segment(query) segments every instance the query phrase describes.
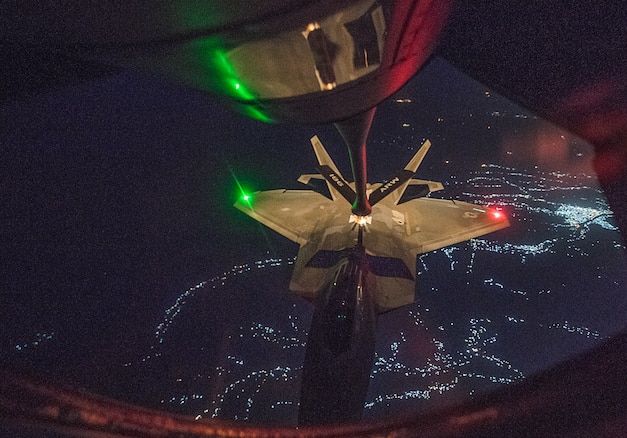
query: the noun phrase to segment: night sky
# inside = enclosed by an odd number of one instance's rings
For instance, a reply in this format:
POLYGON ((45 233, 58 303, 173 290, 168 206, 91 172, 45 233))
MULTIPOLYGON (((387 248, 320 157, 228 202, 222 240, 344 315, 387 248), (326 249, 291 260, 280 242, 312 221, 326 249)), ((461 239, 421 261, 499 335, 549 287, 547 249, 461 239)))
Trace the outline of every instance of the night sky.
MULTIPOLYGON (((206 96, 151 77, 125 72, 92 82, 10 102, 0 107, 0 255, 0 359, 100 393, 194 415, 293 425, 304 348, 312 307, 286 290, 297 246, 232 208, 238 194, 235 176, 246 189, 298 188, 297 176, 316 171, 309 138, 317 133, 345 175, 350 175, 345 149, 333 127, 268 125, 233 114, 206 96)), ((437 196, 497 206, 511 216, 511 228, 418 258, 417 303, 380 316, 376 358, 365 414, 369 418, 448 403, 516 381, 598 343, 623 327, 627 312, 625 250, 590 167, 592 148, 576 137, 540 119, 435 59, 409 84, 378 109, 369 140, 369 182, 381 181, 403 166, 425 138, 434 143, 417 176, 443 182, 445 190, 437 196)))

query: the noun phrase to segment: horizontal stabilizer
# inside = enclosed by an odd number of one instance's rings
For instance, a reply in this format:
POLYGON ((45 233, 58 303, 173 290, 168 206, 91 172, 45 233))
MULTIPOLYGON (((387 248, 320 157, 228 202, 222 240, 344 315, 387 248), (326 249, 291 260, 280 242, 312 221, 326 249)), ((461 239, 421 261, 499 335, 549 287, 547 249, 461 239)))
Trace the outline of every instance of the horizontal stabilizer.
POLYGON ((404 185, 414 176, 413 172, 403 169, 396 174, 392 179, 387 182, 382 184, 370 194, 369 199, 370 204, 373 206, 385 197, 404 185))
POLYGON ((320 174, 302 174, 297 181, 308 186, 316 192, 324 196, 329 199, 333 199, 329 190, 328 184, 325 178, 320 174))
POLYGON ((443 185, 439 182, 429 181, 423 180, 413 179, 409 181, 409 182, 403 194, 397 204, 401 204, 410 200, 428 196, 431 193, 438 191, 443 190, 443 185))
POLYGON ((409 181, 409 185, 426 185, 428 188, 430 193, 437 191, 440 191, 444 189, 442 183, 434 181, 415 179, 413 179, 409 181))

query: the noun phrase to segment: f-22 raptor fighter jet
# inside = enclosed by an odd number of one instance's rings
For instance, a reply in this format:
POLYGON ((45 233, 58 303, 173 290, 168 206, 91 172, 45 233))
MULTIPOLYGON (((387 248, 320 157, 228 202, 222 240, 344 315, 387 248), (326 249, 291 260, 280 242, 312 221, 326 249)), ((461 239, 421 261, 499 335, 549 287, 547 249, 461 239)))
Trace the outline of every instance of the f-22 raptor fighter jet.
POLYGON ((305 425, 359 420, 364 403, 374 354, 376 315, 413 302, 415 298, 416 256, 504 228, 509 225, 507 217, 500 211, 468 203, 426 197, 429 193, 444 189, 441 183, 413 178, 431 145, 428 139, 405 167, 388 181, 366 186, 366 194, 372 209, 368 216, 359 216, 353 213, 352 206, 356 198, 355 185, 345 180, 318 138, 314 136, 311 141, 319 163, 319 174, 302 174, 297 181, 325 190, 274 190, 258 192, 236 201, 235 207, 277 232, 300 245, 290 285, 292 291, 314 302, 315 309, 307 343, 303 373, 298 424, 305 425))
POLYGON ((299 177, 298 181, 316 188, 316 181, 326 181, 329 197, 314 190, 289 190, 281 189, 258 192, 236 202, 235 207, 277 232, 300 245, 294 271, 289 289, 313 301, 335 276, 338 263, 357 247, 362 247, 368 264, 363 276, 375 298, 377 312, 384 312, 413 302, 416 271, 416 256, 504 228, 509 225, 507 217, 500 211, 464 202, 425 197, 430 193, 444 189, 440 182, 412 179, 432 144, 427 140, 404 168, 387 182, 368 185, 367 192, 372 209, 371 215, 362 217, 351 214, 351 206, 355 198, 354 185, 345 180, 316 135, 311 141, 319 163, 320 174, 306 174, 299 177))

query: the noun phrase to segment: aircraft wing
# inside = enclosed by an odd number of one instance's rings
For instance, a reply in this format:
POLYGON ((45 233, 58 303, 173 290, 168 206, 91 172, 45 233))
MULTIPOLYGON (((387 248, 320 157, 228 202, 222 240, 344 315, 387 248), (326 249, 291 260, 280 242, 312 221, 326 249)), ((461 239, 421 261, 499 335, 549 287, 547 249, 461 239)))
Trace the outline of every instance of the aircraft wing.
POLYGON ((235 203, 236 208, 292 241, 304 245, 310 241, 312 234, 317 227, 318 219, 322 216, 322 212, 332 210, 333 201, 316 192, 307 190, 291 190, 280 189, 267 191, 257 192, 249 196, 246 200, 242 198, 235 203))
MULTIPOLYGON (((372 222, 364 236, 364 245, 369 253, 379 257, 400 258, 415 279, 416 273, 416 255, 435 250, 492 232, 509 226, 509 221, 505 215, 497 211, 473 204, 457 201, 426 198, 418 198, 395 206, 386 201, 373 207, 372 222)), ((399 307, 414 301, 414 283, 407 281, 403 278, 383 276, 376 279, 382 283, 378 289, 379 293, 376 298, 378 308, 384 311, 399 307)))
POLYGON ((458 201, 427 198, 419 198, 396 206, 395 210, 403 213, 407 220, 406 227, 408 238, 417 254, 425 253, 490 233, 509 226, 509 221, 504 213, 474 204, 458 201))
POLYGON ((435 250, 496 231, 510 225, 507 216, 497 211, 477 205, 458 201, 427 198, 419 198, 397 205, 378 206, 377 211, 373 210, 373 221, 365 244, 367 249, 380 256, 390 256, 402 254, 409 269, 415 275, 415 259, 416 255, 435 250))

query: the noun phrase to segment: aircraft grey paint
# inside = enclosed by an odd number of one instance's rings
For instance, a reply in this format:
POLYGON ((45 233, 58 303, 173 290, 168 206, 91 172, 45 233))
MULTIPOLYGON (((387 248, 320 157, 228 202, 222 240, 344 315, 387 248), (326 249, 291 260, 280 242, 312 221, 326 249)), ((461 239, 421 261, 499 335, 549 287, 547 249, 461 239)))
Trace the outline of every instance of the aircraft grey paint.
POLYGON ((432 144, 427 140, 403 170, 385 183, 368 184, 367 191, 372 207, 372 214, 362 218, 351 213, 351 203, 354 198, 355 183, 347 183, 316 135, 311 140, 322 174, 302 174, 298 181, 306 184, 313 179, 326 179, 331 199, 313 190, 289 190, 283 189, 255 192, 247 201, 237 200, 235 207, 277 232, 300 245, 298 255, 290 284, 290 290, 314 301, 334 275, 336 268, 321 260, 356 246, 358 238, 357 228, 363 227, 363 245, 371 263, 382 267, 368 273, 368 280, 378 313, 394 309, 414 301, 417 255, 470 239, 507 227, 509 223, 505 215, 485 207, 464 202, 423 197, 404 201, 402 196, 409 185, 422 185, 432 192, 444 189, 441 183, 412 178, 432 144), (356 221, 363 221, 365 225, 358 225, 356 221))
POLYGON ((315 308, 307 342, 301 386, 298 422, 300 426, 359 421, 369 386, 370 371, 374 357, 377 313, 388 311, 414 301, 416 270, 416 255, 485 234, 508 226, 509 222, 503 214, 469 203, 421 197, 404 202, 403 195, 409 185, 420 185, 424 195, 443 189, 442 183, 412 179, 431 145, 427 140, 408 164, 389 181, 366 186, 366 204, 372 207, 370 215, 362 216, 355 214, 352 205, 356 197, 357 184, 346 182, 318 138, 314 136, 311 141, 320 166, 320 174, 302 174, 298 181, 307 184, 314 179, 326 180, 329 197, 312 190, 275 190, 259 192, 237 202, 236 207, 255 219, 300 245, 289 289, 315 302, 315 308))

